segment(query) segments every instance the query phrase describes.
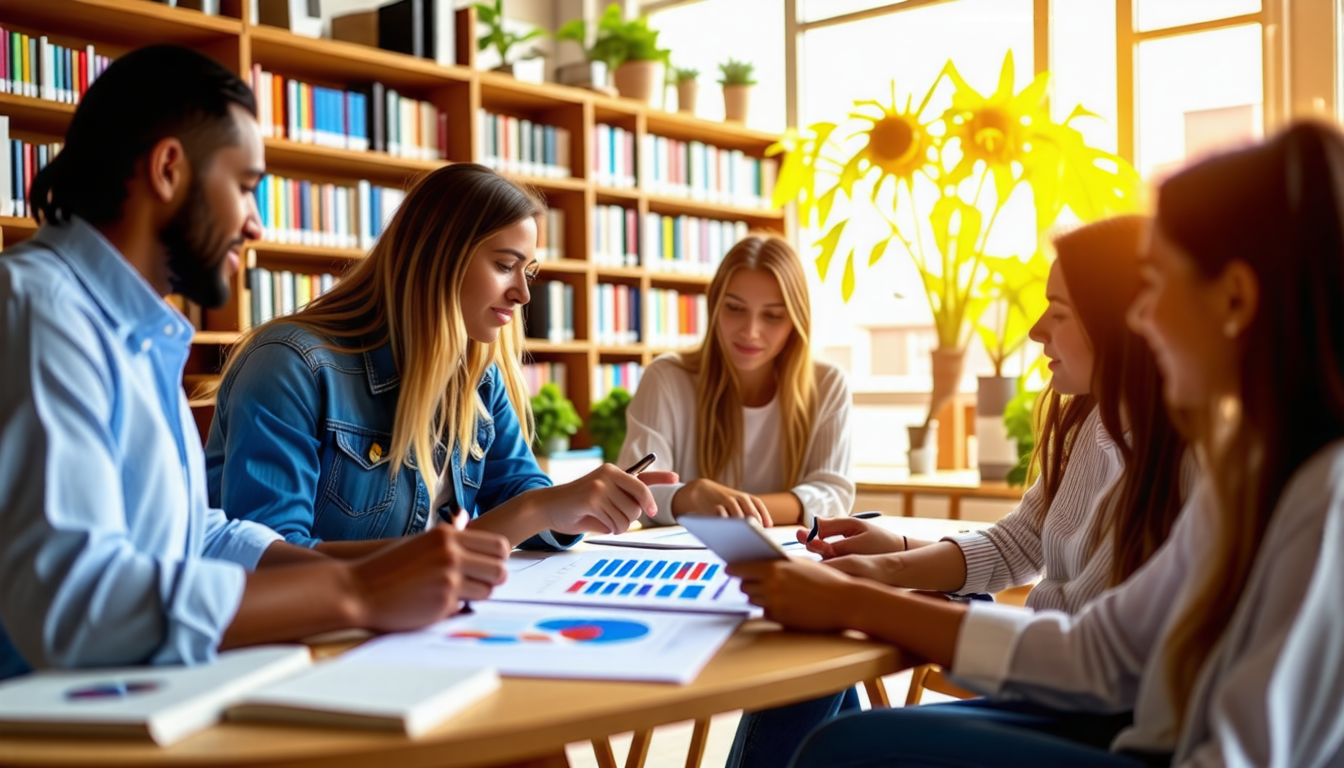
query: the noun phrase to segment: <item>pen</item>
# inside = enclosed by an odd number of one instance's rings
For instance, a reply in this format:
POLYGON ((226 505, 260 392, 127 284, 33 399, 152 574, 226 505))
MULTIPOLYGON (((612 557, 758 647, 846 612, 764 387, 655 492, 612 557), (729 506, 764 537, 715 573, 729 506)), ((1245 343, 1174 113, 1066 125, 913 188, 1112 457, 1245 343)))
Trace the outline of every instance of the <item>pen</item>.
MULTIPOLYGON (((810 531, 806 539, 807 543, 813 541, 819 534, 819 518, 815 517, 810 531)), ((866 511, 851 515, 851 517, 861 519, 880 517, 882 513, 877 511, 866 511)))
POLYGON ((850 516, 857 519, 863 519, 876 518, 882 516, 882 513, 878 511, 866 511, 864 512, 860 512, 850 516))
MULTIPOLYGON (((451 523, 454 528, 459 531, 464 531, 470 519, 470 515, 463 509, 459 507, 452 516, 451 523)), ((469 614, 473 612, 470 602, 464 599, 461 604, 461 608, 458 614, 469 614)))
POLYGON ((637 476, 648 468, 657 458, 655 453, 650 452, 624 472, 633 476, 637 476))

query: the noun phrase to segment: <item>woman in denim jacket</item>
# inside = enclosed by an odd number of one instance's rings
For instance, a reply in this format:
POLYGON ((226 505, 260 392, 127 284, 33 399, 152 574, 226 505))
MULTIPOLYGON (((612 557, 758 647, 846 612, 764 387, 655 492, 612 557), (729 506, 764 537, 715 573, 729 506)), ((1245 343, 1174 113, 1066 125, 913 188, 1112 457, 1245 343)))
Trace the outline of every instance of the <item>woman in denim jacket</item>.
POLYGON ((367 257, 354 265, 336 286, 294 314, 262 325, 241 339, 226 367, 206 448, 209 498, 232 516, 265 523, 291 542, 335 555, 359 553, 359 547, 339 543, 413 534, 464 509, 473 527, 501 533, 515 546, 565 548, 585 532, 621 532, 642 513, 655 515, 656 505, 645 483, 675 482, 669 473, 646 473, 637 480, 609 464, 572 483, 553 487, 530 453, 531 417, 520 365, 523 329, 516 311, 530 299, 528 284, 535 278, 538 227, 546 205, 536 194, 477 164, 458 164, 435 170, 416 183, 367 257))

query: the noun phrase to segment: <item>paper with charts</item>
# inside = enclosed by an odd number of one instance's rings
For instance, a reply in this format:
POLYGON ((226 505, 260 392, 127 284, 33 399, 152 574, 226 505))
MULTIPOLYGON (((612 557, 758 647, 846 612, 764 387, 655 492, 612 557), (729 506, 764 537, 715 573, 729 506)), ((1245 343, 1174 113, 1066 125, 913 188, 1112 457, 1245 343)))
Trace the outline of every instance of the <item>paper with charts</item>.
POLYGON ((420 631, 392 634, 376 638, 343 655, 341 660, 420 665, 496 668, 502 676, 690 683, 740 624, 742 616, 715 614, 689 615, 662 612, 499 602, 473 602, 473 613, 447 619, 420 631))
POLYGON ((741 591, 738 580, 725 574, 723 561, 711 553, 698 551, 652 552, 645 550, 611 550, 598 552, 564 553, 553 555, 521 570, 512 570, 507 581, 492 592, 491 600, 510 602, 537 602, 571 605, 597 605, 648 609, 753 615, 759 612, 741 591))

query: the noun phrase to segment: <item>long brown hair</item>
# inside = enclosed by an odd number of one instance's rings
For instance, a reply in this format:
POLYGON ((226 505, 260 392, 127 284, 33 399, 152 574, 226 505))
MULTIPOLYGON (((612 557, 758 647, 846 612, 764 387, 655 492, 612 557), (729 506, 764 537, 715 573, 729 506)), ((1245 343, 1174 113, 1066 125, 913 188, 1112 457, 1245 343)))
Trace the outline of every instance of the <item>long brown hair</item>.
POLYGON ((1108 538, 1112 549, 1111 586, 1120 584, 1145 563, 1167 537, 1182 507, 1181 468, 1187 444, 1165 408, 1160 374, 1155 357, 1144 340, 1127 326, 1126 314, 1139 289, 1138 252, 1149 223, 1144 217, 1126 216, 1093 223, 1055 239, 1055 251, 1073 303, 1094 354, 1090 391, 1104 428, 1112 436, 1123 461, 1123 472, 1101 503, 1088 546, 1092 553, 1108 538), (1127 421, 1127 437, 1122 424, 1127 421))
POLYGON ((745 237, 728 252, 708 288, 709 319, 704 340, 696 351, 682 355, 681 366, 697 376, 696 391, 697 463, 700 476, 734 485, 742 482, 742 403, 736 369, 732 366, 716 331, 729 282, 740 270, 758 270, 770 273, 778 282, 793 329, 774 364, 778 382, 777 399, 781 421, 783 480, 792 486, 801 476, 816 413, 816 375, 810 351, 810 309, 805 276, 799 257, 785 239, 767 233, 745 237))
POLYGON ((1218 514, 1212 554, 1202 566, 1194 598, 1174 626, 1166 653, 1168 688, 1179 721, 1183 721, 1196 678, 1228 624, 1242 594, 1279 497, 1294 472, 1315 452, 1344 434, 1344 180, 1344 138, 1330 127, 1302 122, 1255 147, 1208 160, 1169 179, 1160 189, 1156 226, 1164 237, 1186 253, 1202 277, 1214 280, 1234 261, 1244 262, 1257 274, 1259 300, 1253 318, 1239 336, 1239 393, 1226 404, 1210 404, 1210 426, 1197 435, 1207 457, 1218 514))
MULTIPOLYGON (((531 413, 521 366, 523 331, 519 312, 492 344, 481 344, 468 338, 460 308, 459 295, 469 263, 480 245, 498 232, 525 219, 545 216, 545 202, 534 192, 513 182, 484 166, 462 162, 427 173, 415 183, 367 257, 354 264, 335 287, 296 313, 270 322, 298 325, 328 338, 354 340, 356 346, 339 348, 354 352, 367 351, 390 343, 401 381, 389 454, 393 465, 410 465, 412 455, 422 458, 414 464, 428 488, 434 489, 433 447, 446 435, 454 438, 464 463, 474 442, 479 417, 489 417, 475 390, 492 363, 499 366, 510 402, 522 421, 524 440, 531 440, 531 413)), ((239 358, 260 327, 236 344, 229 366, 239 358)))

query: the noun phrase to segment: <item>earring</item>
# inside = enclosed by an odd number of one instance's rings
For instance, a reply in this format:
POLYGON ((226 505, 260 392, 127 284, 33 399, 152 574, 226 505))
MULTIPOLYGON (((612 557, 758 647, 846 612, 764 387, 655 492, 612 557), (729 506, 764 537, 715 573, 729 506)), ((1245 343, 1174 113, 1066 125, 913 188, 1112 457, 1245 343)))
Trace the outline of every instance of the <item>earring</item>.
POLYGON ((1229 320, 1224 326, 1223 331, 1226 338, 1231 339, 1236 338, 1239 330, 1235 321, 1229 320))

